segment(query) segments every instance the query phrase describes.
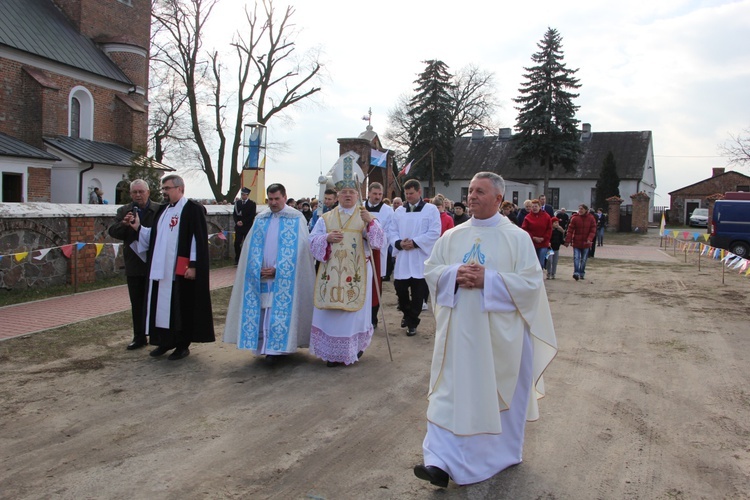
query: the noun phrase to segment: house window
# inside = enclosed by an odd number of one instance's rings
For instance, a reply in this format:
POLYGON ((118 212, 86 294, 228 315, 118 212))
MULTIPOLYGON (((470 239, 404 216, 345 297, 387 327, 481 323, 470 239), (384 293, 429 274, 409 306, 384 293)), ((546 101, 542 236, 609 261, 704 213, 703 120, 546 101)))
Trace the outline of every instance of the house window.
POLYGON ((72 137, 93 140, 94 118, 94 103, 92 95, 85 87, 77 86, 72 89, 69 96, 69 136, 72 137))
POLYGON ((560 192, 559 188, 548 188, 547 200, 548 204, 554 207, 558 207, 559 209, 559 204, 560 192))
POLYGON ((80 101, 75 97, 71 98, 70 121, 70 137, 76 138, 80 138, 80 107, 81 109, 80 101))
POLYGON ((596 188, 591 188, 591 196, 589 205, 587 205, 591 208, 594 208, 595 203, 596 199, 596 192, 597 192, 596 188))
POLYGON ((468 192, 469 188, 467 187, 462 187, 461 190, 461 199, 460 201, 464 203, 467 203, 468 197, 468 192))
POLYGON ((119 2, 132 7, 132 0, 118 0, 119 2))
POLYGON ((741 192, 750 192, 750 185, 737 185, 736 187, 736 191, 741 192))
POLYGON ((5 202, 23 202, 23 175, 21 174, 4 172, 2 174, 2 198, 0 201, 5 202))
POLYGON ((512 194, 512 203, 517 206, 518 206, 519 202, 519 192, 517 191, 513 191, 512 194))

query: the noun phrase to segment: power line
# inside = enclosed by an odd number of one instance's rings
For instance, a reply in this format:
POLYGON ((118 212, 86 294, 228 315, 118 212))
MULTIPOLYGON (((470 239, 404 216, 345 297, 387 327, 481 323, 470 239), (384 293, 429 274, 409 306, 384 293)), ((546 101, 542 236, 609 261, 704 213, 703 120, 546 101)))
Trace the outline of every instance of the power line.
POLYGON ((690 155, 680 156, 674 155, 653 155, 656 157, 677 158, 723 158, 725 157, 720 155, 716 156, 712 156, 690 155))

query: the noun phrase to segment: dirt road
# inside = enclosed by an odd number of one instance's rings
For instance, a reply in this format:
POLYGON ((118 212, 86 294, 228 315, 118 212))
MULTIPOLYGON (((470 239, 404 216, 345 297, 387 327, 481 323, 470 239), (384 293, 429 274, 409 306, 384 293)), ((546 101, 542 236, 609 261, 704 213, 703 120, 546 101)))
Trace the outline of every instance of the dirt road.
MULTIPOLYGON (((275 367, 222 343, 195 346, 189 358, 179 362, 151 359, 145 350, 125 352, 129 335, 127 314, 0 343, 0 498, 312 498, 316 499, 465 498, 477 499, 750 498, 750 329, 748 325, 750 279, 730 276, 723 287, 715 264, 700 272, 690 263, 649 263, 595 259, 589 264, 586 283, 572 281, 570 259, 561 259, 557 280, 547 282, 560 350, 545 376, 548 395, 540 404, 541 419, 527 426, 524 463, 477 485, 439 490, 413 477, 411 467, 421 461, 421 443, 425 430, 426 393, 434 324, 428 312, 415 338, 407 338, 399 326, 392 286, 386 285, 385 305, 395 362, 389 362, 382 327, 360 363, 344 368, 329 368, 302 350, 275 367)), ((221 332, 228 292, 216 295, 217 330, 221 332)))

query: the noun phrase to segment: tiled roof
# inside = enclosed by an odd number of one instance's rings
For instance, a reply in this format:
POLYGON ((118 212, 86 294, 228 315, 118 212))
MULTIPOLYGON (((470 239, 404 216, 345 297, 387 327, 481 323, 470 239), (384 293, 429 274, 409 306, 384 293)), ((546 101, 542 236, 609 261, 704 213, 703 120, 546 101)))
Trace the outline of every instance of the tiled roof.
MULTIPOLYGON (((634 132, 600 132, 592 133, 590 139, 582 141, 583 153, 575 171, 567 172, 561 167, 556 167, 550 175, 551 179, 565 180, 586 179, 598 179, 605 159, 609 151, 613 153, 619 178, 623 180, 642 180, 651 141, 651 131, 636 131, 634 132)), ((509 138, 499 138, 495 136, 486 136, 480 139, 465 137, 457 138, 454 144, 454 159, 451 171, 451 180, 470 180, 477 171, 490 171, 498 173, 508 180, 533 181, 544 178, 544 167, 537 164, 529 164, 520 168, 511 160, 515 152, 515 143, 509 138)))
POLYGON ((133 84, 122 70, 101 51, 93 41, 77 32, 65 16, 54 4, 51 0, 1 0, 0 5, 0 44, 117 81, 128 84, 133 84))
MULTIPOLYGON (((147 160, 145 157, 118 145, 110 143, 99 142, 83 139, 61 136, 56 137, 44 137, 44 143, 70 156, 83 163, 93 163, 97 164, 127 167, 132 166, 134 162, 143 163, 147 160)), ((169 171, 174 171, 174 169, 168 166, 154 161, 151 166, 160 170, 169 171)))
POLYGON ((60 158, 40 149, 36 148, 5 134, 0 133, 0 156, 4 156, 59 161, 60 158))

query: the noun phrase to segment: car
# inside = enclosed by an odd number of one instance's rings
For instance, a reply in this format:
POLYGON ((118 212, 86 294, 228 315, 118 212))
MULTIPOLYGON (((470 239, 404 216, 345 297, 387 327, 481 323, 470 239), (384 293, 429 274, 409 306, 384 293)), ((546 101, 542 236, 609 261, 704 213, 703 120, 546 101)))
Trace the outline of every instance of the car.
POLYGON ((696 208, 692 213, 689 219, 689 226, 697 226, 706 227, 708 223, 708 208, 696 208))
POLYGON ((716 201, 712 218, 710 242, 711 246, 728 250, 738 256, 746 259, 750 258, 750 195, 744 193, 748 198, 732 198, 728 192, 725 199, 716 201))

